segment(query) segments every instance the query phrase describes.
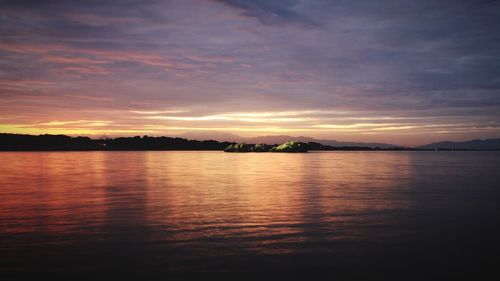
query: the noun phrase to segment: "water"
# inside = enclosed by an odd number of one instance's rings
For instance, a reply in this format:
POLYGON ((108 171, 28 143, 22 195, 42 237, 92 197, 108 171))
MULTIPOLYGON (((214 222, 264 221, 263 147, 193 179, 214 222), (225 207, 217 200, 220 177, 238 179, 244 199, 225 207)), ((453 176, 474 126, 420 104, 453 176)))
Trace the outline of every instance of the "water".
POLYGON ((202 274, 206 276, 220 276, 244 273, 237 276, 273 275, 290 276, 328 275, 338 277, 380 276, 405 279, 442 276, 472 276, 494 270, 499 247, 500 152, 315 152, 303 154, 246 154, 215 152, 2 152, 0 159, 0 274, 30 272, 53 273, 99 273, 181 276, 188 274, 202 274))

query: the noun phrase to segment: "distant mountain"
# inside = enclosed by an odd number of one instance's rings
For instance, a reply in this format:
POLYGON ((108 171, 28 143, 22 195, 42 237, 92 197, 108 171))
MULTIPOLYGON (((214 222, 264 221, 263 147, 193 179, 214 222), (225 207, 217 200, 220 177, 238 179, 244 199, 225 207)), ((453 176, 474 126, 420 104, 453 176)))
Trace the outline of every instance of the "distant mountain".
POLYGON ((279 144, 284 143, 291 140, 303 142, 315 142, 319 141, 313 138, 305 137, 304 136, 294 137, 286 135, 271 135, 269 136, 261 136, 249 138, 244 139, 248 143, 254 143, 275 144, 279 144))
POLYGON ((374 143, 354 142, 341 142, 334 140, 319 140, 318 142, 325 145, 336 146, 341 146, 339 147, 346 146, 369 147, 373 148, 377 147, 382 148, 389 148, 402 147, 397 145, 384 143, 374 143))
POLYGON ((477 139, 468 141, 458 142, 446 141, 433 143, 417 147, 423 149, 456 149, 479 150, 500 150, 500 138, 497 139, 484 139, 486 140, 477 139))
POLYGON ((278 144, 293 140, 293 141, 308 142, 315 142, 330 146, 339 147, 352 146, 376 148, 374 147, 385 148, 391 148, 398 147, 397 145, 382 143, 375 143, 353 142, 342 142, 335 140, 330 140, 318 139, 307 137, 301 136, 297 137, 285 135, 281 135, 277 136, 263 136, 245 139, 249 143, 257 143, 274 144, 278 144))
POLYGON ((400 147, 392 144, 380 143, 347 142, 342 142, 334 140, 329 140, 317 139, 303 136, 275 135, 260 136, 256 137, 244 138, 234 134, 222 132, 206 131, 196 131, 194 132, 189 132, 180 136, 184 138, 198 140, 211 140, 235 142, 245 142, 251 144, 256 144, 260 143, 272 145, 273 144, 281 144, 290 141, 296 141, 308 143, 309 142, 314 142, 329 146, 340 147, 352 146, 361 147, 368 147, 373 148, 377 147, 382 148, 389 148, 400 147))

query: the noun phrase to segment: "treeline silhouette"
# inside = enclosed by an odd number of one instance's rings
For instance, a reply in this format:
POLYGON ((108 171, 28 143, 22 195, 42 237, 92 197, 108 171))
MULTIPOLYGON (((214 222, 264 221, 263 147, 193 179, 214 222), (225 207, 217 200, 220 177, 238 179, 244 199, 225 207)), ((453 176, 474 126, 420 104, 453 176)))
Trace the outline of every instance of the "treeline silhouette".
POLYGON ((207 150, 222 150, 231 144, 230 142, 220 142, 212 140, 201 141, 195 140, 188 140, 183 138, 138 136, 134 137, 125 137, 101 139, 93 139, 86 137, 71 137, 63 135, 42 135, 36 136, 32 135, 10 134, 0 134, 0 150, 5 151, 79 151, 102 150, 112 151, 115 150, 207 150))
MULTIPOLYGON (((64 135, 29 135, 0 133, 0 151, 93 151, 97 150, 108 151, 159 150, 218 150, 222 151, 230 145, 235 144, 235 142, 222 142, 211 140, 198 141, 175 137, 154 137, 146 136, 124 137, 100 139, 92 139, 88 137, 72 137, 64 135)), ((400 147, 390 148, 348 146, 336 147, 324 145, 316 142, 307 142, 308 150, 319 151, 327 151, 346 150, 350 151, 357 150, 431 150, 429 149, 421 149, 400 147)), ((277 144, 267 146, 271 147, 277 144)))

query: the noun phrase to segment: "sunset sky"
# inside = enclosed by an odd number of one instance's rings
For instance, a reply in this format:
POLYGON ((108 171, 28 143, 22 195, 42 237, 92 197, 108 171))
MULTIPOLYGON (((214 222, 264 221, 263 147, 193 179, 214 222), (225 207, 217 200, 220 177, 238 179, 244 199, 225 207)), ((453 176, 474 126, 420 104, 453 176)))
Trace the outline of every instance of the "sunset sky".
POLYGON ((418 145, 440 140, 459 140, 500 137, 500 2, 488 0, 336 1, 197 0, 161 1, 16 1, 0 1, 0 132, 9 133, 86 135, 91 137, 149 135, 179 136, 189 132, 226 132, 244 136, 279 135, 305 136, 346 141, 373 141, 407 145, 418 145))

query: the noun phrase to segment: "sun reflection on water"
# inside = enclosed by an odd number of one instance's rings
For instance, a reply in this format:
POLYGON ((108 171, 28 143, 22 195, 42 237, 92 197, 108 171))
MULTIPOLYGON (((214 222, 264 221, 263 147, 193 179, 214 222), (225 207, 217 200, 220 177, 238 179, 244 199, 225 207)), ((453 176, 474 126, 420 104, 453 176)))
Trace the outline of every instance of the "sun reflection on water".
POLYGON ((268 254, 279 254, 306 250, 299 245, 316 241, 353 240, 365 235, 368 230, 354 226, 364 223, 383 225, 392 217, 378 213, 407 207, 408 203, 404 195, 410 175, 410 154, 400 153, 349 152, 294 154, 229 154, 218 152, 94 152, 88 153, 68 152, 64 153, 5 153, 2 158, 0 219, 4 233, 43 233, 50 236, 99 234, 105 239, 113 239, 132 229, 141 229, 141 239, 197 249, 210 255, 219 246, 231 252, 260 252, 268 254))

